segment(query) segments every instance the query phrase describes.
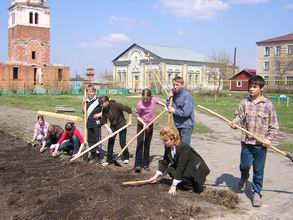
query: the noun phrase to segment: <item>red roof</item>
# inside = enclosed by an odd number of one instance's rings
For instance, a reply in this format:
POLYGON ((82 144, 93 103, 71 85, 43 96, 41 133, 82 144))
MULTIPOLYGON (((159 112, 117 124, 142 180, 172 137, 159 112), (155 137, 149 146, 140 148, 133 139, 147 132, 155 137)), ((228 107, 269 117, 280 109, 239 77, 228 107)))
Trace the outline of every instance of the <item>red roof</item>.
POLYGON ((263 43, 269 43, 276 42, 289 41, 293 41, 293 33, 292 33, 290 34, 289 34, 273 38, 264 40, 262 41, 256 42, 256 44, 263 43))
POLYGON ((246 71, 252 74, 256 74, 256 69, 243 69, 246 71))
POLYGON ((256 69, 243 69, 243 70, 237 73, 228 79, 232 80, 236 78, 241 74, 245 74, 251 76, 256 75, 256 69))

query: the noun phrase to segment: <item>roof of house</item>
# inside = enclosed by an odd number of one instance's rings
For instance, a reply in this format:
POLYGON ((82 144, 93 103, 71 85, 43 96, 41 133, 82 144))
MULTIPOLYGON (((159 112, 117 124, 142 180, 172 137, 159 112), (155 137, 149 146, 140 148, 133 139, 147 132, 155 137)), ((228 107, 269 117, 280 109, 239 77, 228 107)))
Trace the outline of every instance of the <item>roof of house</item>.
POLYGON ((273 38, 267 39, 262 41, 256 42, 256 44, 265 43, 279 42, 288 41, 293 41, 293 33, 291 33, 289 34, 273 38))
POLYGON ((113 61, 117 60, 121 55, 135 46, 141 47, 142 49, 146 50, 155 55, 163 59, 179 60, 192 61, 206 62, 209 60, 205 56, 196 52, 192 49, 188 48, 184 48, 167 46, 152 45, 142 44, 137 44, 133 43, 129 48, 124 51, 116 58, 113 61))
POLYGON ((230 80, 234 79, 239 75, 245 73, 243 74, 247 74, 251 76, 256 75, 256 69, 244 69, 242 70, 231 77, 230 76, 230 80))

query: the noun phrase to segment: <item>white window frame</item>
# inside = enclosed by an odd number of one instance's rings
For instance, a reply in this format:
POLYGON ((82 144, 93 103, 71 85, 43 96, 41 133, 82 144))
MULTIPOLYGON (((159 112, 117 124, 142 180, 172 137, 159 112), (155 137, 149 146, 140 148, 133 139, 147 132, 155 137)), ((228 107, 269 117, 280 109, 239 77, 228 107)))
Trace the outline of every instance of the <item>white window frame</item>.
POLYGON ((238 87, 238 88, 242 87, 242 80, 237 80, 236 83, 236 87, 238 87))
POLYGON ((270 48, 271 47, 268 46, 264 47, 264 56, 270 56, 270 48))
POLYGON ((275 55, 279 56, 280 54, 281 56, 281 46, 279 45, 278 44, 275 48, 275 55))
POLYGON ((293 45, 288 45, 287 54, 289 55, 293 55, 293 45))
POLYGON ((264 70, 267 70, 265 71, 269 70, 269 63, 270 62, 266 61, 264 63, 264 70), (266 66, 266 64, 267 64, 267 65, 266 66))

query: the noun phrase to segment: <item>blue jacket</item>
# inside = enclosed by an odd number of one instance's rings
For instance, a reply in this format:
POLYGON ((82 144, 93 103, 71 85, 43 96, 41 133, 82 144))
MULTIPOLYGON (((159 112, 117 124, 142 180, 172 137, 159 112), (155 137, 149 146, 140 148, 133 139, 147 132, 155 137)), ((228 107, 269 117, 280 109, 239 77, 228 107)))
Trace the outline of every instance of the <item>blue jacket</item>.
POLYGON ((191 128, 193 127, 195 123, 195 119, 194 108, 195 106, 192 97, 188 91, 184 89, 181 90, 181 91, 177 93, 175 91, 173 98, 173 106, 175 110, 174 114, 173 112, 173 117, 176 129, 177 128, 191 128))

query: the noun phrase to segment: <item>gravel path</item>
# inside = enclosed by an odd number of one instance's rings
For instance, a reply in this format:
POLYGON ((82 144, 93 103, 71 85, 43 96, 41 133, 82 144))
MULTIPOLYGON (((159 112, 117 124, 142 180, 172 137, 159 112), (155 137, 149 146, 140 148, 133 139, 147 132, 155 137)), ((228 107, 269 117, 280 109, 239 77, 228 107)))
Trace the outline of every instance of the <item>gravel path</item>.
MULTIPOLYGON (((229 128, 227 124, 220 119, 207 115, 201 112, 196 112, 197 121, 202 123, 213 129, 214 133, 203 135, 193 135, 192 141, 192 145, 202 156, 206 161, 211 171, 206 183, 207 187, 216 187, 236 191, 236 187, 239 180, 239 169, 240 141, 240 132, 229 128)), ((292 174, 293 164, 287 158, 275 152, 269 151, 266 164, 263 191, 263 207, 259 208, 252 208, 250 201, 251 194, 248 189, 245 193, 239 195, 241 199, 240 212, 224 216, 220 216, 216 219, 293 219, 293 172, 292 174)), ((28 140, 31 138, 33 125, 36 120, 36 112, 34 111, 15 108, 4 106, 0 106, 0 129, 16 135, 28 140)), ((151 153, 153 160, 151 167, 154 171, 157 166, 157 161, 163 153, 163 148, 158 136, 158 132, 154 132, 154 135, 151 148, 151 153)), ((281 132, 279 136, 274 143, 275 144, 285 140, 293 140, 293 135, 281 132)), ((66 121, 47 117, 48 123, 64 125, 66 121)), ((128 141, 136 132, 136 128, 130 127, 128 130, 128 141)), ((130 151, 135 154, 135 142, 130 145, 130 151)), ((78 129, 83 133, 82 123, 77 123, 78 129)), ((116 152, 120 149, 117 145, 115 148, 116 152)), ((129 169, 132 165, 133 164, 129 164, 129 169)))

